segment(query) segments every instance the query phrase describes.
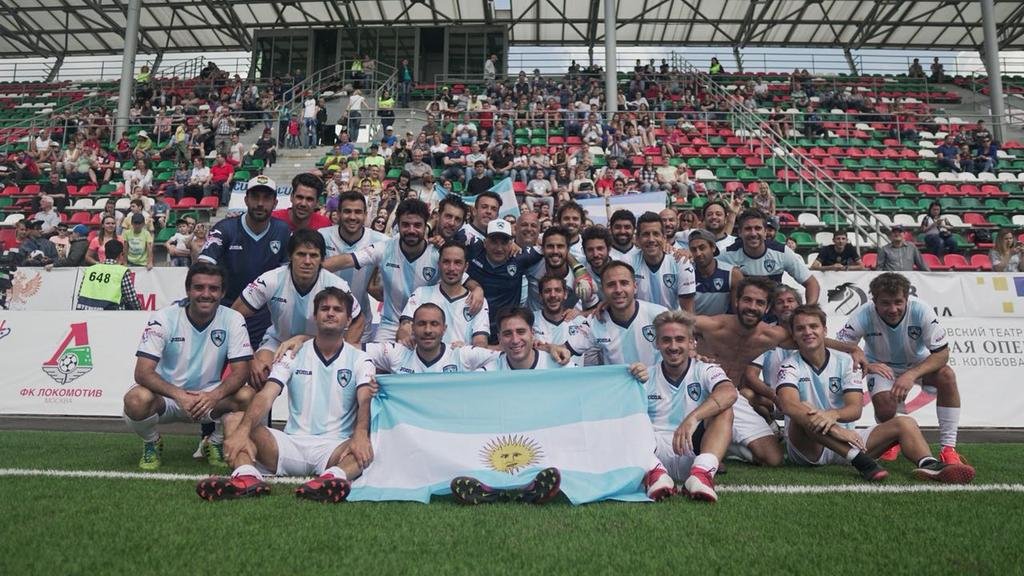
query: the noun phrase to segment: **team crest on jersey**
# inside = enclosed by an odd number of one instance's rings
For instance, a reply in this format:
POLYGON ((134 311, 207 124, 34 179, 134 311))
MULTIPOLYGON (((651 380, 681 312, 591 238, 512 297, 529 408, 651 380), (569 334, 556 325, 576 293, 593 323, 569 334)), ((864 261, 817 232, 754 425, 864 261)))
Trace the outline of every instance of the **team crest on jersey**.
POLYGON ((517 265, 513 264, 511 264, 507 266, 508 275, 512 276, 516 276, 515 275, 517 271, 517 265))
POLYGON ((352 373, 350 369, 339 369, 336 374, 338 384, 343 388, 348 385, 352 377, 352 373))
POLYGON ((908 329, 908 335, 911 339, 916 340, 920 338, 922 333, 922 330, 920 326, 909 326, 908 329))
POLYGON ((875 378, 871 377, 872 378, 869 378, 867 383, 868 391, 872 393, 874 386, 875 388, 875 378))
POLYGON ((269 243, 270 250, 271 250, 273 254, 277 254, 280 251, 281 247, 281 242, 278 240, 274 240, 269 243))
POLYGON ((642 334, 646 340, 650 342, 654 342, 655 338, 655 329, 653 325, 647 325, 642 328, 642 334))
POLYGON ((669 289, 674 288, 676 284, 677 278, 676 274, 665 274, 663 277, 663 282, 669 289))
POLYGON ((437 272, 436 268, 432 267, 424 267, 422 270, 422 275, 424 279, 429 282, 433 280, 436 276, 437 272))
POLYGON ((468 307, 464 307, 463 310, 463 315, 465 320, 468 321, 472 320, 473 316, 473 315, 468 307))
POLYGON ((454 364, 448 364, 450 365, 446 365, 442 368, 442 372, 447 373, 454 373, 458 371, 457 366, 454 364))
POLYGON ((226 331, 221 329, 217 329, 212 331, 210 336, 212 342, 216 347, 220 347, 223 345, 226 338, 226 331))
POLYGON ((687 384, 687 393, 690 398, 694 401, 698 401, 701 397, 702 391, 699 383, 693 383, 687 384))
POLYGON ((833 393, 838 393, 841 389, 841 378, 837 377, 829 377, 829 390, 833 393))
POLYGON ((579 326, 575 325, 571 325, 569 326, 568 327, 568 333, 570 336, 574 336, 578 334, 579 332, 579 326))
POLYGON ((721 291, 724 285, 724 283, 723 279, 719 278, 714 278, 713 281, 713 285, 716 291, 721 291))
POLYGON ((773 260, 769 259, 765 259, 763 266, 766 272, 771 273, 774 271, 776 264, 773 260))

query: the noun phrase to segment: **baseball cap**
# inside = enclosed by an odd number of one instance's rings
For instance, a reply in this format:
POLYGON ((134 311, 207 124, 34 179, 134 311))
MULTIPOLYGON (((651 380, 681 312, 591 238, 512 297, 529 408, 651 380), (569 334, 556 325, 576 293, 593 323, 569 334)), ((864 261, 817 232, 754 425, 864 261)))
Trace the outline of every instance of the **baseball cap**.
POLYGON ((72 232, 78 235, 83 236, 87 236, 90 231, 89 227, 83 224, 77 224, 72 230, 72 232))
POLYGON ((902 225, 895 225, 890 228, 890 233, 894 232, 898 232, 902 233, 904 230, 904 226, 902 225))
POLYGON ((277 186, 273 180, 264 175, 258 175, 247 182, 246 194, 251 192, 264 191, 264 190, 276 195, 277 186))
POLYGON ((137 136, 140 138, 144 138, 148 139, 148 133, 144 130, 137 132, 137 136))
POLYGON ((141 224, 145 223, 145 216, 141 213, 134 213, 131 218, 131 222, 134 226, 134 224, 141 224))
POLYGON ((512 231, 511 224, 503 219, 497 218, 490 222, 487 227, 487 237, 491 237, 493 235, 502 235, 512 238, 512 231))
POLYGON ((386 129, 386 131, 394 132, 394 127, 392 126, 388 126, 386 129))
POLYGON ((26 222, 26 226, 30 228, 40 228, 44 225, 44 220, 40 219, 33 219, 33 220, 26 222))
POLYGON ((714 252, 715 256, 718 256, 720 252, 717 246, 717 241, 715 235, 709 231, 704 229, 696 229, 689 234, 688 243, 694 241, 695 239, 700 240, 704 240, 714 247, 714 252))

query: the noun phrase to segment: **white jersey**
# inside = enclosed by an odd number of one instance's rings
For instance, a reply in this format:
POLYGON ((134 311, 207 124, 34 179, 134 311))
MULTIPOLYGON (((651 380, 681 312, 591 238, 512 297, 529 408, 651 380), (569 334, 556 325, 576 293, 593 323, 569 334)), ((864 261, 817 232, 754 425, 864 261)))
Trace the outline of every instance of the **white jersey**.
POLYGON ((577 262, 583 262, 585 259, 585 254, 582 240, 582 236, 578 236, 576 242, 570 242, 568 246, 569 254, 577 260, 577 262))
POLYGON ((461 230, 464 232, 467 241, 467 245, 475 241, 484 241, 487 233, 478 229, 469 222, 465 222, 461 230))
POLYGON ((647 367, 649 378, 645 385, 648 407, 648 414, 656 434, 672 436, 684 419, 708 398, 718 384, 730 380, 719 365, 707 363, 692 358, 686 371, 678 381, 673 381, 666 376, 662 362, 647 367))
POLYGON ((794 351, 780 347, 776 347, 768 350, 763 353, 758 357, 751 361, 751 364, 755 366, 761 370, 762 380, 766 385, 774 389, 777 383, 779 369, 782 365, 783 360, 794 351))
MULTIPOLYGON (((539 280, 547 275, 546 263, 542 261, 530 268, 527 275, 529 279, 527 305, 530 309, 536 312, 542 309, 543 305, 541 301, 539 286, 539 280)), ((567 288, 567 292, 565 304, 566 308, 573 308, 583 310, 591 308, 600 302, 595 292, 585 301, 581 301, 576 294, 576 278, 571 267, 569 267, 564 277, 567 288)))
POLYGON ((667 309, 660 305, 640 300, 636 300, 636 310, 631 319, 623 325, 612 320, 607 309, 597 318, 592 318, 583 323, 575 335, 570 335, 566 343, 573 355, 581 355, 593 349, 598 350, 601 354, 605 364, 630 364, 637 361, 649 366, 660 361, 660 353, 654 348, 655 332, 653 321, 656 316, 667 309))
POLYGON ((738 237, 731 235, 725 235, 722 239, 716 240, 716 245, 719 250, 719 254, 724 254, 732 245, 736 243, 738 237))
POLYGON ((457 341, 467 344, 471 343, 474 336, 481 335, 488 337, 490 333, 489 314, 489 308, 486 300, 480 312, 475 315, 471 315, 467 303, 469 292, 453 299, 449 298, 443 291, 440 285, 422 286, 416 289, 409 298, 401 314, 401 320, 407 320, 412 321, 416 310, 423 304, 430 303, 439 306, 445 315, 445 322, 447 329, 443 335, 443 342, 447 345, 457 341))
MULTIPOLYGON (((557 362, 547 353, 535 350, 535 359, 533 364, 529 369, 543 370, 548 369, 555 369, 577 367, 571 360, 569 364, 563 366, 557 362)), ((506 353, 502 352, 490 359, 481 370, 488 371, 501 371, 516 370, 510 366, 506 353)))
POLYGON ((696 292, 696 285, 694 268, 691 262, 681 263, 670 255, 663 255, 660 264, 655 268, 647 264, 643 257, 643 253, 638 251, 634 256, 631 265, 634 269, 634 274, 637 286, 636 299, 655 303, 669 309, 680 309, 679 296, 693 296, 696 292))
POLYGON ((632 245, 628 250, 624 252, 613 246, 609 246, 609 259, 628 263, 632 263, 635 256, 642 251, 635 245, 632 245))
POLYGON ((366 266, 374 266, 379 269, 383 288, 383 307, 381 321, 381 326, 397 327, 401 313, 409 297, 418 287, 437 284, 440 276, 438 270, 439 252, 432 244, 427 243, 422 253, 410 261, 401 250, 401 237, 395 237, 385 241, 369 245, 354 252, 355 267, 360 269, 366 266))
POLYGON ((187 315, 187 300, 181 300, 151 314, 135 355, 157 361, 156 373, 165 381, 184 390, 197 391, 206 390, 220 383, 225 363, 251 359, 253 355, 245 319, 240 313, 222 305, 218 307, 212 320, 205 326, 196 326, 187 315))
POLYGON ((416 351, 396 342, 386 342, 382 343, 368 343, 363 347, 378 369, 399 374, 469 372, 481 369, 498 355, 497 351, 482 347, 466 346, 455 348, 442 344, 441 354, 433 360, 424 360, 416 351))
MULTIPOLYGON (((382 233, 366 228, 360 238, 350 245, 340 235, 338 225, 319 229, 319 233, 324 237, 326 244, 325 259, 336 255, 352 253, 374 243, 386 241, 388 237, 382 233)), ((374 271, 373 266, 366 266, 360 269, 350 268, 334 273, 339 277, 345 280, 356 297, 362 310, 369 314, 371 308, 367 289, 374 271)), ((364 329, 364 335, 368 334, 371 329, 372 322, 368 316, 364 329)))
MULTIPOLYGON (((290 265, 285 265, 261 274, 242 291, 240 298, 253 310, 258 310, 265 306, 269 309, 272 324, 264 340, 273 339, 283 341, 300 334, 315 336, 316 332, 314 301, 317 294, 327 287, 336 287, 347 293, 352 294, 349 284, 344 280, 322 268, 313 286, 305 292, 300 291, 294 282, 290 265)), ((358 300, 354 300, 350 318, 354 319, 359 316, 362 310, 358 300)))
POLYGON ((569 337, 574 335, 580 330, 582 325, 587 321, 586 317, 579 315, 568 321, 564 320, 557 322, 553 322, 547 319, 542 312, 536 312, 534 319, 534 323, 532 328, 535 339, 547 343, 561 344, 567 341, 569 337))
POLYGON ((737 242, 721 253, 719 257, 719 261, 739 267, 745 276, 752 276, 767 277, 777 282, 782 282, 783 274, 787 273, 800 283, 805 283, 811 276, 810 271, 804 261, 788 247, 773 240, 766 240, 764 252, 759 256, 751 256, 746 253, 742 242, 737 242))
POLYGON ((898 370, 905 370, 925 360, 931 353, 939 352, 948 346, 946 333, 933 309, 918 298, 909 298, 906 313, 897 325, 891 327, 879 316, 872 301, 862 305, 849 316, 845 325, 837 334, 837 339, 844 342, 858 342, 863 338, 865 353, 869 361, 884 363, 898 370))
MULTIPOLYGON (((825 366, 819 371, 803 358, 799 351, 793 351, 785 357, 779 370, 774 388, 793 387, 798 391, 801 402, 805 402, 818 409, 825 410, 842 408, 845 404, 843 394, 853 391, 864 392, 863 379, 851 356, 842 352, 826 349, 827 356, 825 366)), ((854 422, 839 424, 845 428, 854 429, 854 422)))
POLYGON ((294 435, 308 435, 343 440, 351 436, 355 422, 358 405, 356 392, 358 387, 369 384, 375 373, 373 363, 365 353, 346 342, 334 357, 325 359, 315 345, 315 340, 309 340, 293 355, 289 353, 273 364, 268 380, 277 383, 288 390, 289 417, 284 433, 294 435))

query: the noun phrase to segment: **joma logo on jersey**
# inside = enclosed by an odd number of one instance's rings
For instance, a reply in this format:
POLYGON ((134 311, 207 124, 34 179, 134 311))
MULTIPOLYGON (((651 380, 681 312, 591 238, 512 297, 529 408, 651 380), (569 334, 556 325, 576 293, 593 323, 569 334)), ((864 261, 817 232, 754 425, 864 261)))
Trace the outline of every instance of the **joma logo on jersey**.
POLYGON ((339 369, 336 375, 338 384, 343 388, 347 386, 350 382, 352 377, 352 373, 350 369, 339 369))
POLYGON ((919 326, 909 326, 907 332, 908 330, 908 336, 912 339, 916 340, 920 338, 922 334, 922 328, 919 326))
POLYGON ((284 298, 275 296, 271 298, 272 303, 273 302, 277 302, 287 304, 288 300, 284 298))
POLYGON ((842 385, 841 382, 841 378, 837 377, 829 377, 829 390, 833 393, 838 393, 841 389, 842 385))
POLYGON ((661 400, 663 399, 661 395, 659 394, 651 394, 647 396, 648 401, 649 400, 661 400))
POLYGON ((650 342, 654 342, 655 338, 655 329, 653 325, 647 325, 642 328, 642 334, 645 339, 650 342))
POLYGON ((294 373, 297 375, 312 375, 312 371, 304 369, 296 369, 294 373))
POLYGON ((212 342, 216 347, 220 347, 224 344, 226 337, 226 331, 222 329, 212 330, 210 337, 212 342))
POLYGON ((677 278, 676 274, 667 274, 662 277, 664 285, 669 288, 674 288, 676 284, 677 278))

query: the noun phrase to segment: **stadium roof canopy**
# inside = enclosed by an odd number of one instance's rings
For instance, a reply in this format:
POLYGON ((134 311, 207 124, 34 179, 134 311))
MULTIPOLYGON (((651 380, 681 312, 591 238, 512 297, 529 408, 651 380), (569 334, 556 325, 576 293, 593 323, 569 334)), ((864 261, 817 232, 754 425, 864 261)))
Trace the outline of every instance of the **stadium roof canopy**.
MULTIPOLYGON (((902 48, 948 50, 977 50, 984 44, 980 1, 845 0, 619 0, 616 37, 618 45, 810 46, 854 49, 873 48, 902 48)), ((251 50, 254 30, 269 29, 377 26, 444 26, 511 25, 510 41, 514 45, 600 45, 604 39, 603 0, 355 0, 319 1, 143 0, 139 53, 251 50)), ((118 54, 123 52, 126 0, 0 0, 0 57, 99 55, 118 54)), ((1019 0, 995 0, 999 47, 1003 50, 1024 49, 1024 3, 1019 0)))

